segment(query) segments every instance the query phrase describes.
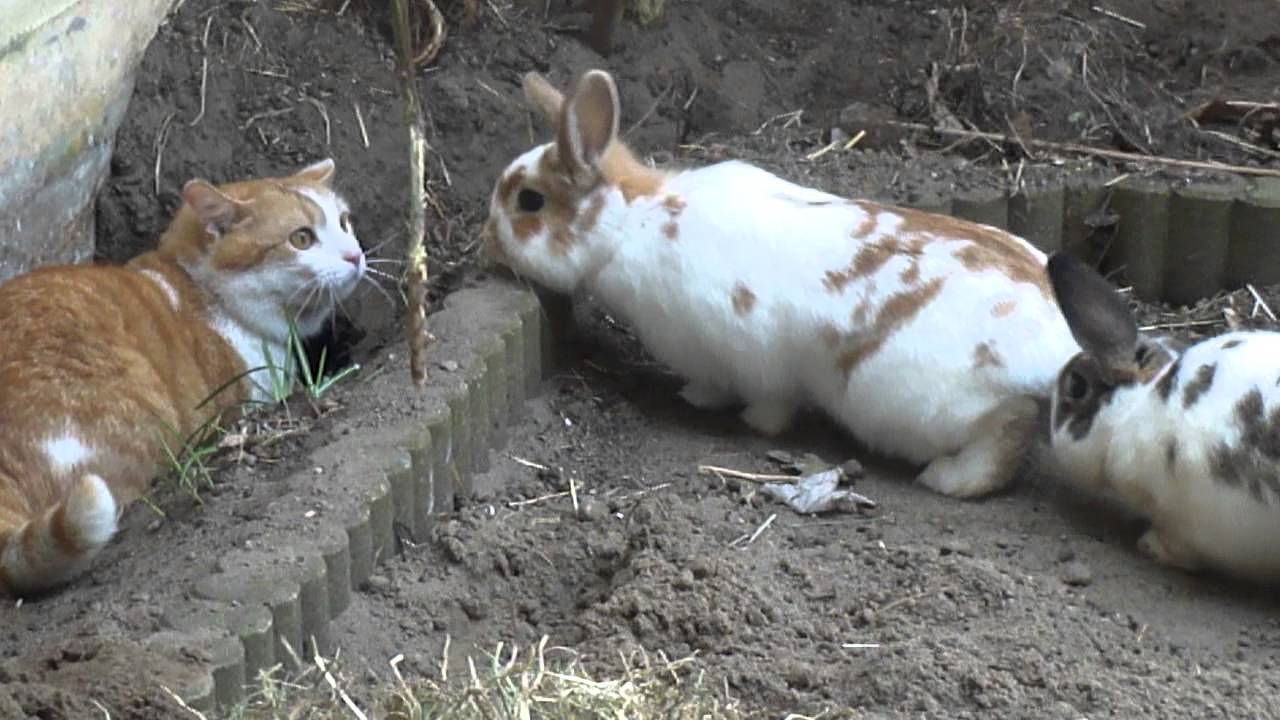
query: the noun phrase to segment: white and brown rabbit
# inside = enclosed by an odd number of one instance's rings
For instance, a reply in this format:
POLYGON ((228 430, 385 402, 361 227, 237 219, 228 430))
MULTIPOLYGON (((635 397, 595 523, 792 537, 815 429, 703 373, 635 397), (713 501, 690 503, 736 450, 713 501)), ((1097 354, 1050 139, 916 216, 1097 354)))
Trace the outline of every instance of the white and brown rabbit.
POLYGON ((1150 527, 1139 541, 1139 550, 1161 564, 1190 571, 1215 570, 1262 583, 1280 582, 1280 333, 1260 331, 1233 332, 1199 342, 1183 350, 1167 340, 1142 336, 1127 304, 1104 278, 1076 259, 1060 253, 1048 259, 1048 273, 1061 308, 1083 350, 1062 369, 1051 402, 1051 450, 1059 469, 1079 486, 1111 496, 1150 520, 1150 527))
POLYGON ((556 141, 531 149, 509 164, 496 183, 485 233, 488 254, 516 273, 558 292, 588 291, 628 322, 649 351, 688 380, 681 397, 698 408, 719 408, 742 402, 744 422, 767 435, 785 430, 799 407, 818 405, 872 448, 925 466, 918 480, 940 493, 964 497, 984 495, 1009 483, 1033 438, 1038 398, 1047 398, 1058 371, 1079 349, 1054 301, 1045 270, 1045 256, 1023 240, 998 229, 937 215, 849 199, 797 185, 737 160, 683 172, 663 173, 641 164, 617 138, 620 112, 617 90, 610 74, 595 69, 582 75, 568 99, 536 73, 524 77, 524 93, 557 130, 556 141))

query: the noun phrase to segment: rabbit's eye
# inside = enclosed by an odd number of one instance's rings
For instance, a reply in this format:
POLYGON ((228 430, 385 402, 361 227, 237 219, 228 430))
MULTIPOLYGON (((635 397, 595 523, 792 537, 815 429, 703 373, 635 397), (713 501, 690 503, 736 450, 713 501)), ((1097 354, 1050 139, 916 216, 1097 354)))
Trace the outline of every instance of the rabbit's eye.
POLYGON ((1073 370, 1068 373, 1065 380, 1064 387, 1066 397, 1070 400, 1075 401, 1079 401, 1086 397, 1089 391, 1089 382, 1079 371, 1073 370))
POLYGON ((543 208, 545 201, 544 196, 539 192, 529 189, 521 189, 517 198, 517 207, 523 212, 527 212, 532 213, 537 212, 543 208))

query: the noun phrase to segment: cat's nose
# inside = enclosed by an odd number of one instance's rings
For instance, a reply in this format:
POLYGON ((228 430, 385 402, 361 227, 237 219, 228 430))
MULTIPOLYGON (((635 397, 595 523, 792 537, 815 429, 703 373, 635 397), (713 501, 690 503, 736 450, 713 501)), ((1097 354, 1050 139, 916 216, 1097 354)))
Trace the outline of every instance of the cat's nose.
POLYGON ((352 251, 347 251, 342 254, 342 258, 354 266, 359 267, 363 258, 363 253, 357 249, 352 251))

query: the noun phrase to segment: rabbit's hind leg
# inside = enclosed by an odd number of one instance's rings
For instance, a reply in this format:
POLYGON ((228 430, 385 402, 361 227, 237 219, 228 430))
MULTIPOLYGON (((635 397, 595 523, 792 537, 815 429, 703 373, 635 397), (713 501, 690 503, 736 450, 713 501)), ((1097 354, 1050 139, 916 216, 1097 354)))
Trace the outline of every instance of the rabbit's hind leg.
POLYGON ((967 443, 954 454, 937 457, 928 464, 916 480, 922 484, 940 494, 958 498, 979 498, 1003 489, 1013 481, 1034 441, 1039 407, 1034 398, 1028 395, 1015 395, 1005 399, 977 420, 967 443))

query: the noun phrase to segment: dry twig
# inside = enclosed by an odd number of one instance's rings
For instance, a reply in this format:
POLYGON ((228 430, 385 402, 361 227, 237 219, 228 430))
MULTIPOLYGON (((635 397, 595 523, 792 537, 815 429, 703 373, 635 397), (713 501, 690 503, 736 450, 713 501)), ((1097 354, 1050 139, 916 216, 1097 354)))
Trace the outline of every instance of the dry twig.
POLYGON ((701 474, 712 474, 723 479, 728 477, 760 483, 773 482, 792 483, 797 482, 797 477, 790 475, 764 474, 747 472, 711 465, 700 465, 697 471, 701 474))
MULTIPOLYGON (((1280 177, 1280 170, 1268 168, 1235 165, 1211 161, 1189 160, 1121 151, 1076 144, 1030 139, 1023 139, 1023 144, 1048 150, 1101 157, 1135 163, 1144 163, 1261 176, 1280 177)), ((981 140, 1008 143, 1018 142, 1014 137, 999 133, 933 127, 922 123, 895 121, 883 121, 886 125, 903 129, 932 132, 942 135, 970 140, 981 140)))
MULTIPOLYGON (((415 57, 412 51, 410 35, 410 19, 407 0, 394 0, 392 5, 393 19, 405 107, 405 120, 409 130, 410 152, 409 202, 408 206, 409 236, 406 246, 405 292, 408 301, 406 329, 411 377, 416 387, 424 387, 426 380, 426 351, 434 339, 426 326, 426 311, 428 272, 425 246, 426 226, 425 198, 426 158, 426 145, 423 115, 415 90, 415 69, 427 51, 415 57)), ((439 19, 436 39, 443 43, 443 20, 439 19)), ((440 14, 431 0, 421 0, 434 10, 433 21, 440 14)), ((432 53, 438 52, 438 44, 432 53)))

